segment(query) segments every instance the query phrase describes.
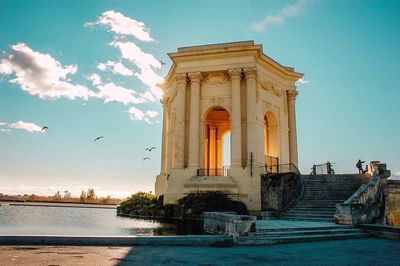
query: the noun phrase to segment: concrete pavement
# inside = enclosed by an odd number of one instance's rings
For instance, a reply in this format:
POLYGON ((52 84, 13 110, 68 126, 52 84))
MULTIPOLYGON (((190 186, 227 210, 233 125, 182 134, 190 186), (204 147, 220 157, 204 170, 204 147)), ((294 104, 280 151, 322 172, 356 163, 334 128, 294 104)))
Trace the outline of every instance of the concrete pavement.
POLYGON ((200 247, 128 247, 6 247, 0 247, 0 265, 254 265, 386 265, 400 265, 400 241, 375 238, 327 241, 250 247, 234 247, 222 248, 200 247))

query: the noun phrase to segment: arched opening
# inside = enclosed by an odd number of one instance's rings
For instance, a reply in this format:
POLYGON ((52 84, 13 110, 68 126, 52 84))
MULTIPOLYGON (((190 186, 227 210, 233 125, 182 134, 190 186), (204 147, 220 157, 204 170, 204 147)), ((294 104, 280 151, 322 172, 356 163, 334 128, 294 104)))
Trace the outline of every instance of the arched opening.
POLYGON ((264 117, 264 146, 265 160, 265 164, 268 166, 275 166, 279 164, 279 156, 278 133, 278 125, 277 120, 275 116, 272 112, 267 112, 264 117))
MULTIPOLYGON (((216 176, 224 175, 226 174, 223 168, 224 160, 224 137, 230 130, 230 115, 224 108, 220 107, 215 107, 208 112, 205 119, 205 124, 204 131, 205 129, 204 150, 204 163, 205 175, 216 176)), ((230 145, 230 142, 225 142, 225 145, 230 145)))

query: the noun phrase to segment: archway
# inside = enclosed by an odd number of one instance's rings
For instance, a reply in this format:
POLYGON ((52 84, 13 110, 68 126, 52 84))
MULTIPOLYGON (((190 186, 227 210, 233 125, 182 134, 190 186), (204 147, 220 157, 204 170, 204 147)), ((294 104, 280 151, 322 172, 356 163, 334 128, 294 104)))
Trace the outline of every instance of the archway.
POLYGON ((206 115, 204 128, 205 132, 204 147, 204 163, 205 175, 216 176, 225 175, 223 167, 223 160, 224 156, 223 151, 224 136, 230 131, 230 116, 228 112, 224 108, 220 107, 214 107, 206 115))
POLYGON ((272 112, 267 112, 264 117, 264 148, 265 160, 265 164, 269 166, 276 166, 280 163, 279 162, 278 129, 278 124, 277 120, 275 116, 272 112))

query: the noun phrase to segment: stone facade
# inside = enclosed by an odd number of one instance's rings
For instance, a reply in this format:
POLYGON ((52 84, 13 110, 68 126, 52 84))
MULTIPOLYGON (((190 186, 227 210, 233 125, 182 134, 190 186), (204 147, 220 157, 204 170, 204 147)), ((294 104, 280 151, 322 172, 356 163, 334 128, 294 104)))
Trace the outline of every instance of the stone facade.
POLYGON ((256 45, 251 41, 178 48, 178 52, 168 54, 174 63, 161 87, 164 93, 162 101, 163 107, 163 124, 161 173, 156 178, 155 192, 157 196, 164 195, 164 204, 173 203, 190 192, 205 191, 222 191, 234 198, 243 201, 251 211, 261 211, 261 193, 259 167, 266 164, 266 158, 275 158, 280 163, 298 163, 297 152, 295 101, 297 94, 295 83, 303 74, 295 72, 293 68, 281 65, 264 54, 261 45, 256 45), (231 163, 228 168, 223 169, 223 138, 229 131, 231 135, 230 154, 231 163))

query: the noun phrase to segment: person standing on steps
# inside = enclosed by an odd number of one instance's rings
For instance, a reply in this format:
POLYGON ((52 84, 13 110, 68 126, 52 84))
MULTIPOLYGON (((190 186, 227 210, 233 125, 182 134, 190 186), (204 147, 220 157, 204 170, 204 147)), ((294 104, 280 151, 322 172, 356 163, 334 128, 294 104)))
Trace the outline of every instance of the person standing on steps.
POLYGON ((361 161, 360 158, 356 164, 357 169, 359 170, 359 174, 363 174, 364 173, 362 164, 366 162, 365 161, 361 161))

